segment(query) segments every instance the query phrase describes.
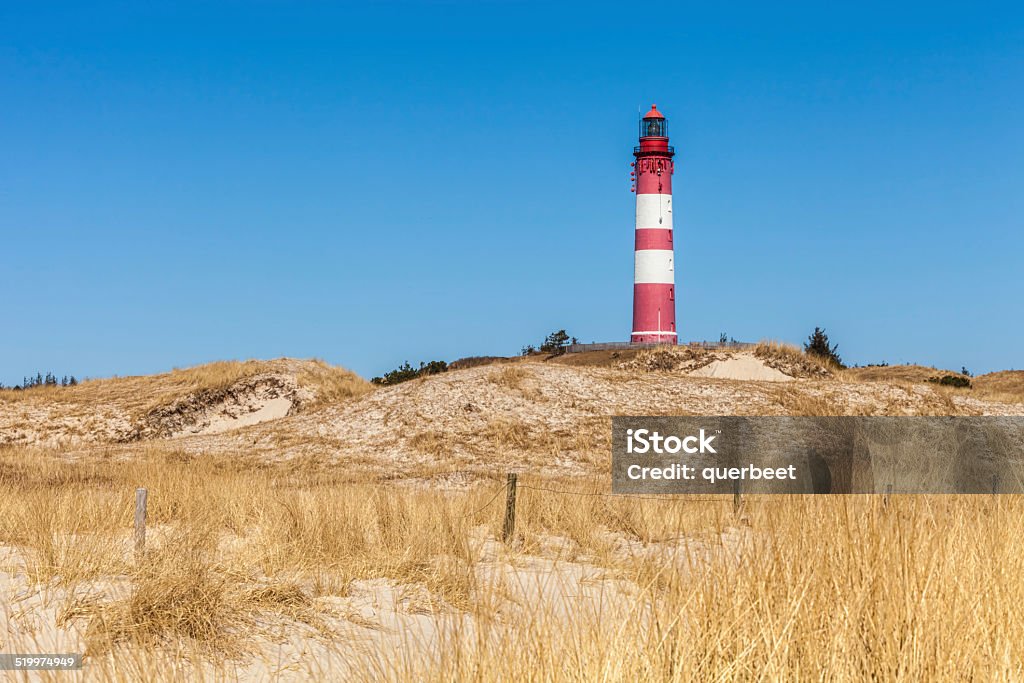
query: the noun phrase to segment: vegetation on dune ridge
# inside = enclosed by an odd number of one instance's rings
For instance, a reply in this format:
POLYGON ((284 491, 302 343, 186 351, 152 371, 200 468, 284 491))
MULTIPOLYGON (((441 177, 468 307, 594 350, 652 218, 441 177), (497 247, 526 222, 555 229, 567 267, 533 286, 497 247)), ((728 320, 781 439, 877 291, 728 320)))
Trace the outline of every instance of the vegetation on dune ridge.
POLYGON ((385 448, 407 457, 452 457, 487 462, 493 460, 486 423, 498 417, 525 422, 531 447, 515 454, 534 466, 587 470, 595 460, 575 448, 561 455, 546 450, 555 437, 563 445, 569 432, 594 418, 643 408, 648 414, 835 415, 950 415, 1013 414, 1024 400, 1024 373, 995 373, 972 378, 973 389, 967 390, 926 382, 943 371, 913 366, 880 366, 839 370, 793 346, 765 341, 751 348, 716 350, 688 346, 516 358, 463 370, 439 383, 431 375, 403 385, 401 391, 374 392, 374 386, 349 371, 318 361, 290 360, 226 362, 151 376, 87 381, 76 387, 39 388, 28 392, 0 392, 0 442, 91 450, 119 443, 204 434, 203 447, 219 453, 235 452, 244 438, 247 447, 272 460, 314 453, 360 463, 360 469, 380 468, 385 448), (803 381, 777 386, 733 380, 707 380, 687 375, 710 362, 752 355, 764 364, 803 381), (408 429, 405 435, 360 444, 358 434, 377 430, 382 410, 392 424, 408 429), (302 419, 279 422, 280 416, 312 415, 322 407, 348 404, 344 417, 332 411, 318 424, 302 419), (250 432, 243 418, 270 403, 276 407, 250 432), (444 438, 424 437, 413 443, 412 435, 444 431, 444 438), (338 421, 347 421, 353 431, 346 432, 338 421), (225 416, 241 416, 236 426, 225 416))
POLYGON ((315 392, 314 404, 332 403, 360 396, 372 391, 372 385, 354 372, 339 366, 333 366, 320 359, 313 359, 303 364, 297 376, 298 386, 309 389, 315 392))
POLYGON ((973 378, 973 395, 989 400, 1005 402, 1019 402, 1024 403, 1024 370, 1011 370, 991 373, 973 378))
POLYGON ((0 392, 0 401, 14 401, 23 400, 72 402, 86 404, 108 403, 128 406, 141 413, 153 405, 166 404, 195 393, 223 391, 246 379, 261 375, 274 374, 295 376, 300 386, 331 399, 358 396, 372 389, 370 384, 351 371, 341 367, 331 365, 319 359, 303 360, 282 358, 272 360, 218 361, 158 374, 94 379, 88 379, 66 387, 54 387, 62 391, 45 391, 46 386, 30 392, 0 392))
POLYGON ((830 377, 841 367, 830 358, 807 350, 802 350, 798 346, 774 340, 761 340, 753 349, 753 354, 769 366, 796 377, 830 377))
POLYGON ((303 360, 283 358, 274 360, 218 361, 183 369, 175 369, 168 373, 151 377, 179 395, 185 395, 202 391, 222 391, 244 379, 263 374, 296 375, 299 385, 318 391, 323 390, 327 395, 347 397, 359 395, 372 389, 368 383, 353 372, 338 366, 333 366, 320 359, 303 360))
POLYGON ((39 387, 28 391, 0 391, 0 443, 35 444, 66 448, 75 444, 113 443, 172 437, 212 429, 233 429, 245 425, 247 416, 255 413, 257 422, 313 409, 320 405, 342 403, 372 391, 372 386, 353 372, 318 360, 279 359, 268 361, 224 361, 148 376, 120 377, 84 381, 76 386, 39 387))
POLYGON ((415 369, 407 360, 395 369, 387 372, 382 376, 372 377, 371 383, 379 385, 392 385, 431 375, 439 374, 448 371, 450 365, 441 359, 427 362, 420 362, 419 367, 415 369))
POLYGON ((947 375, 931 377, 926 381, 943 386, 958 388, 971 388, 972 384, 968 376, 948 374, 947 375))
POLYGON ((620 369, 647 372, 686 370, 693 370, 701 367, 713 361, 715 357, 713 353, 702 347, 666 345, 643 349, 637 352, 634 357, 619 364, 620 369))
POLYGON ((738 354, 751 354, 768 366, 794 377, 805 377, 828 378, 838 369, 834 363, 815 354, 806 352, 793 345, 766 339, 749 349, 718 349, 695 345, 665 345, 638 351, 632 359, 620 363, 621 368, 629 370, 654 371, 694 371, 717 360, 730 358, 738 354))
POLYGON ((8 387, 0 383, 0 390, 12 390, 17 391, 44 387, 48 388, 53 387, 59 387, 76 386, 79 382, 77 378, 73 375, 69 376, 65 375, 60 378, 48 371, 45 375, 38 371, 35 376, 25 376, 21 383, 8 387))
POLYGON ((579 340, 575 337, 568 334, 565 329, 561 329, 548 334, 540 344, 539 348, 529 344, 522 347, 520 355, 525 356, 540 354, 561 355, 565 353, 570 345, 578 344, 579 340))

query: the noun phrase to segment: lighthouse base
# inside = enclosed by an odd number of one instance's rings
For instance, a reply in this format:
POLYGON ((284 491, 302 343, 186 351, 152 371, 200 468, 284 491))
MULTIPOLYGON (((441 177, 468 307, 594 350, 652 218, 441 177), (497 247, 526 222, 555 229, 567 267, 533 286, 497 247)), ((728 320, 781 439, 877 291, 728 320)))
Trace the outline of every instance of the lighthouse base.
POLYGON ((660 343, 673 345, 677 344, 677 335, 675 332, 643 331, 634 331, 631 335, 630 343, 660 343))
MULTIPOLYGON (((674 285, 671 281, 672 272, 662 275, 669 282, 638 282, 634 284, 633 313, 631 339, 631 343, 654 343, 677 344, 674 285)), ((642 251, 636 253, 641 254, 646 253, 642 251)))

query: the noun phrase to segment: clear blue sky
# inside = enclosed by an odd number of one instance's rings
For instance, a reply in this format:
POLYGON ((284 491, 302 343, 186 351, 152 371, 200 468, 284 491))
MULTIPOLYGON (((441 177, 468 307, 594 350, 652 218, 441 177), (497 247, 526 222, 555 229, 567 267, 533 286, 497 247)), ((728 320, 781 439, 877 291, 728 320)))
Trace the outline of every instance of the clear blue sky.
POLYGON ((705 3, 436 2, 432 3, 122 3, 4 3, 0 11, 0 283, 0 381, 10 384, 37 370, 88 376, 146 373, 223 358, 318 356, 370 376, 409 361, 516 352, 562 326, 584 341, 627 340, 631 321, 633 202, 628 176, 638 108, 656 102, 667 115, 679 161, 675 181, 680 337, 803 340, 816 324, 826 327, 847 362, 915 362, 982 371, 1024 366, 1024 12, 1018 3, 705 3))

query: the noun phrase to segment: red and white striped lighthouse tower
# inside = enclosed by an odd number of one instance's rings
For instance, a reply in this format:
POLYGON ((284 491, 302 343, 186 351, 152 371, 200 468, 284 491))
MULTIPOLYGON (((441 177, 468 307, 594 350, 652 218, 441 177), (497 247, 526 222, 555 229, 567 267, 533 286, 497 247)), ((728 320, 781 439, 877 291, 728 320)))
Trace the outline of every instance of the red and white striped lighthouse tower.
POLYGON ((634 148, 634 174, 636 199, 634 302, 631 342, 652 342, 676 344, 675 297, 672 207, 672 182, 674 149, 668 143, 667 121, 653 104, 651 109, 640 122, 639 146, 634 148))

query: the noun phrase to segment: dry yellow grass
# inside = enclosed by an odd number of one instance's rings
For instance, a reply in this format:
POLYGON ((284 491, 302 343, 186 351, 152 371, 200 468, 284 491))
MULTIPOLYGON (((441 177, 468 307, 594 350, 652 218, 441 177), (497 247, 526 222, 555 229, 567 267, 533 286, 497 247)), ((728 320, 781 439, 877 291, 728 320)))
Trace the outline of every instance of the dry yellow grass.
POLYGON ((973 387, 972 393, 983 399, 1012 403, 1024 403, 1024 371, 1016 370, 989 373, 972 379, 973 387))
MULTIPOLYGON (((945 387, 935 387, 945 396, 958 396, 970 397, 982 401, 989 401, 1014 404, 1024 403, 1024 371, 1011 370, 995 372, 971 378, 972 387, 964 389, 952 389, 945 387)), ((960 375, 958 372, 910 364, 904 365, 849 368, 842 370, 839 374, 839 379, 843 382, 884 382, 898 385, 925 384, 936 386, 928 380, 947 375, 960 375)), ((945 414, 939 412, 925 414, 945 414)))
POLYGON ((665 345, 638 351, 628 360, 621 363, 621 367, 635 371, 651 372, 664 371, 670 372, 683 369, 688 370, 696 369, 711 362, 714 358, 713 354, 702 347, 688 346, 671 346, 665 345))
MULTIPOLYGON (((546 361, 561 365, 577 367, 616 367, 626 362, 632 361, 641 350, 633 349, 621 349, 619 350, 591 351, 579 353, 568 353, 557 356, 546 361)), ((525 358, 526 361, 531 361, 531 358, 525 358)))
MULTIPOLYGON (((571 368, 528 360, 500 366, 472 368, 377 391, 346 371, 307 361, 223 364, 162 375, 97 383, 83 399, 93 410, 107 400, 135 406, 235 385, 257 367, 291 375, 319 396, 317 410, 223 436, 95 446, 86 451, 0 446, 0 626, 0 651, 47 651, 46 626, 79 630, 91 680, 227 679, 658 681, 749 680, 1018 680, 1024 678, 1024 622, 1012 609, 1024 598, 1021 497, 892 497, 887 507, 874 497, 750 498, 735 516, 729 497, 708 501, 608 497, 609 414, 637 406, 660 413, 719 410, 751 414, 965 414, 985 408, 965 396, 1019 394, 1020 377, 1012 373, 981 377, 971 392, 926 385, 905 378, 868 384, 843 373, 768 387, 600 367, 571 368), (133 491, 139 485, 150 492, 150 530, 146 556, 137 564, 130 547, 133 491), (500 544, 504 469, 521 470, 516 537, 508 546, 500 544), (535 474, 556 461, 581 476, 550 478, 535 474), (390 426, 365 442, 348 438, 382 423, 390 426), (733 403, 700 403, 727 394, 733 403)), ((81 388, 42 392, 23 401, 63 401, 81 388)), ((793 363, 800 350, 766 345, 764 354, 793 363)))
POLYGON ((0 391, 0 401, 11 403, 42 403, 111 404, 122 405, 129 410, 141 412, 154 403, 169 403, 180 397, 203 390, 214 390, 223 389, 246 377, 268 371, 275 361, 218 361, 186 369, 175 369, 168 373, 154 375, 85 380, 73 387, 42 387, 24 391, 0 391))
POLYGON ((895 383, 892 388, 896 390, 883 400, 876 400, 869 404, 852 403, 840 385, 829 385, 810 391, 803 387, 782 386, 774 389, 774 397, 781 409, 781 414, 808 416, 841 416, 846 415, 907 416, 912 415, 925 416, 980 415, 978 408, 959 406, 952 397, 963 394, 958 390, 932 385, 917 391, 908 383, 895 383))
POLYGON ((437 666, 414 670, 418 680, 461 680, 483 670, 492 679, 709 681, 713 680, 1014 680, 1022 674, 1022 655, 1016 645, 1023 625, 1014 605, 1024 596, 1022 583, 1011 578, 1024 564, 1015 549, 1007 550, 1003 540, 1022 530, 1020 520, 1011 516, 1021 501, 926 498, 894 499, 886 509, 877 501, 846 497, 764 504, 750 512, 751 538, 738 553, 711 554, 705 562, 679 571, 676 564, 663 559, 643 560, 629 569, 641 592, 629 620, 610 620, 584 610, 567 619, 537 606, 534 618, 509 624, 500 634, 505 647, 498 651, 485 640, 454 641, 437 666))
POLYGON ((523 381, 528 375, 527 371, 520 366, 516 365, 513 365, 503 368, 489 375, 488 380, 496 385, 512 389, 517 389, 521 388, 523 381))
MULTIPOLYGON (((295 677, 402 680, 704 681, 709 680, 1015 680, 1024 675, 1024 622, 1015 609, 1023 599, 1024 501, 1018 496, 896 496, 888 502, 861 496, 748 499, 739 518, 727 498, 718 502, 608 497, 604 481, 522 479, 516 539, 507 550, 488 550, 501 525, 501 481, 484 481, 468 489, 446 491, 352 483, 332 469, 191 457, 152 446, 132 460, 69 461, 42 451, 0 449, 0 543, 28 556, 37 585, 63 585, 59 618, 84 628, 91 677, 101 680, 175 680, 202 669, 223 676, 257 656, 271 660, 274 629, 308 628, 308 638, 352 668, 324 672, 312 658, 292 670, 295 677), (409 632, 403 644, 368 658, 357 658, 330 600, 344 599, 354 582, 380 578, 421 596, 408 607, 442 624, 440 648, 409 632), (146 559, 137 566, 128 548, 133 488, 142 485, 151 491, 151 539, 146 559), (516 598, 514 576, 539 558, 554 560, 538 589, 516 598), (108 579, 127 583, 126 591, 113 597, 93 588, 108 579), (601 587, 597 602, 570 597, 590 583, 601 587), (482 567, 507 566, 510 579, 486 579, 482 567), (583 583, 570 583, 564 571, 592 567, 583 583)), ((353 613, 354 624, 374 625, 353 613)))
POLYGON ((775 390, 777 400, 782 409, 783 414, 809 416, 836 416, 853 414, 853 410, 846 402, 841 395, 833 392, 822 392, 813 394, 784 387, 775 390))
POLYGON ((516 364, 510 364, 487 376, 489 382, 499 387, 516 392, 522 397, 530 401, 539 402, 545 400, 539 384, 533 374, 527 369, 528 363, 524 361, 516 364))
POLYGON ((527 449, 531 444, 531 435, 529 427, 520 421, 507 418, 495 418, 488 423, 483 435, 494 447, 501 448, 513 447, 520 449, 527 449))
POLYGON ((297 378, 299 387, 306 388, 312 391, 316 395, 312 405, 318 405, 334 403, 363 395, 373 390, 373 385, 349 370, 337 366, 333 366, 320 359, 314 359, 305 364, 299 372, 297 378))
POLYGON ((109 442, 128 441, 197 430, 226 415, 234 419, 256 411, 273 398, 290 402, 285 409, 292 413, 345 401, 372 392, 372 385, 346 369, 329 365, 319 360, 276 359, 269 361, 223 361, 151 376, 89 380, 73 387, 43 387, 22 391, 0 390, 0 443, 63 445, 78 442, 109 442))
POLYGON ((844 381, 878 382, 880 381, 918 383, 924 382, 933 377, 949 374, 960 374, 952 371, 942 370, 936 368, 911 364, 904 365, 873 366, 854 368, 848 368, 842 371, 841 376, 844 381))
POLYGON ((41 387, 23 391, 0 391, 0 403, 66 404, 71 403, 86 407, 100 405, 121 407, 130 413, 143 414, 158 405, 165 405, 195 393, 224 391, 246 378, 268 374, 297 375, 299 385, 311 389, 321 401, 336 400, 360 395, 372 390, 372 385, 347 369, 329 365, 322 360, 300 361, 289 359, 271 360, 219 361, 160 374, 152 375, 86 380, 74 387, 41 387))
POLYGON ((440 459, 447 458, 452 455, 455 439, 451 433, 440 430, 428 430, 415 433, 411 436, 409 441, 411 446, 416 450, 427 455, 440 459))
POLYGON ((835 373, 839 368, 837 364, 819 356, 807 354, 799 346, 773 340, 762 340, 753 349, 753 354, 764 361, 769 366, 796 377, 808 376, 813 377, 828 377, 835 373))

